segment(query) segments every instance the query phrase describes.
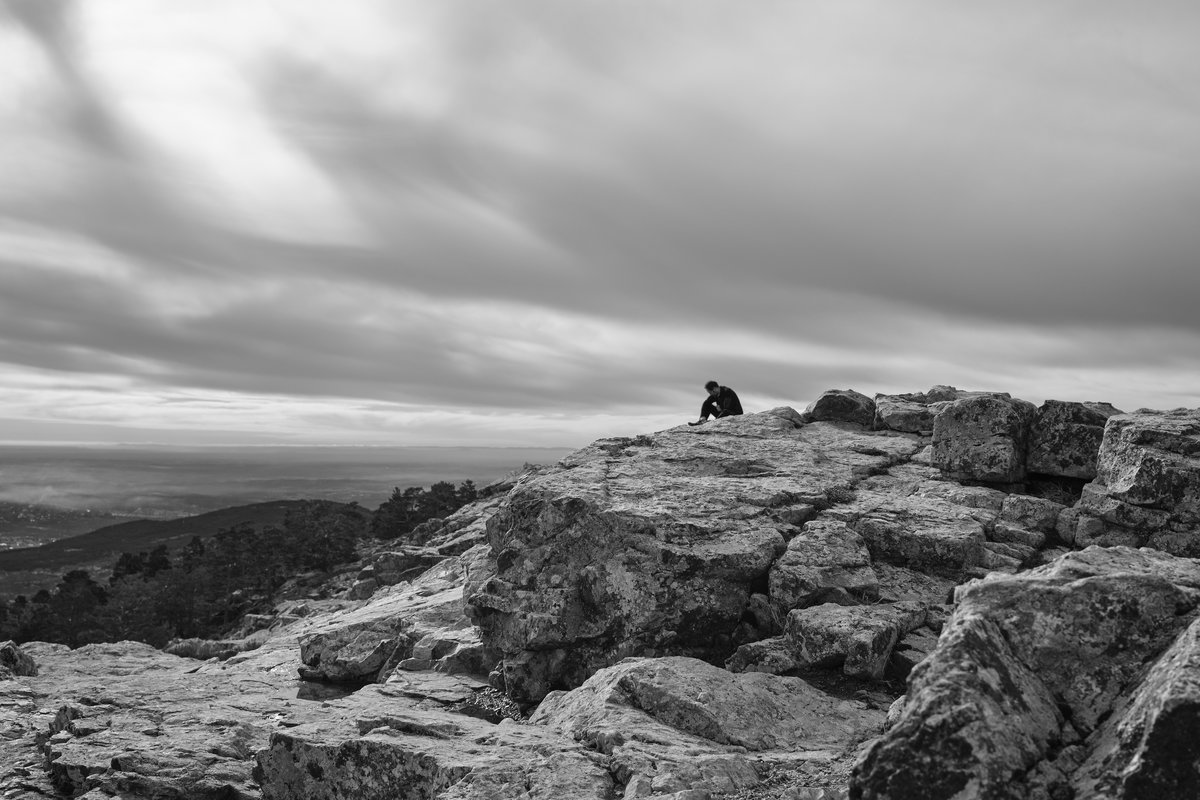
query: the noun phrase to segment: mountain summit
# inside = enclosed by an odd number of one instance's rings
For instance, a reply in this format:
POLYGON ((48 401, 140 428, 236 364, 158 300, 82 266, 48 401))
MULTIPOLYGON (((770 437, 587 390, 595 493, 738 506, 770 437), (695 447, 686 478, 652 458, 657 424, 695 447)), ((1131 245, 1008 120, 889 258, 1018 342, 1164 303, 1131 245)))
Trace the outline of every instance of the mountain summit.
POLYGON ((649 798, 926 798, 1191 797, 1200 785, 1194 746, 1200 689, 1200 410, 1122 412, 1104 403, 1049 401, 1040 407, 1000 392, 966 392, 942 385, 922 393, 873 397, 831 389, 802 413, 786 407, 633 437, 600 440, 547 467, 530 467, 481 501, 424 527, 419 543, 385 542, 319 593, 249 617, 222 642, 176 642, 169 653, 131 642, 80 648, 35 643, 4 649, 19 664, 0 685, 5 791, 101 797, 426 798, 649 798))

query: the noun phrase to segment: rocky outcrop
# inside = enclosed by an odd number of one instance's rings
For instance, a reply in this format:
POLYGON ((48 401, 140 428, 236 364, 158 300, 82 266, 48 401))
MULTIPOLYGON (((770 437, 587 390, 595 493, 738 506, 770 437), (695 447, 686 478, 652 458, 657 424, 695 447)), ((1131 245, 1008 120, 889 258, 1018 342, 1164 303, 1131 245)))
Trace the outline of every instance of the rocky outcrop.
POLYGON ((1004 395, 935 387, 924 393, 876 398, 872 430, 850 409, 827 422, 783 408, 630 438, 601 440, 552 466, 514 475, 507 490, 422 527, 415 546, 379 543, 363 562, 322 584, 313 575, 294 579, 297 600, 250 619, 224 641, 179 643, 188 660, 130 643, 71 650, 41 643, 22 647, 41 670, 0 681, 0 796, 347 798, 424 797, 451 800, 617 797, 657 800, 928 797, 1185 797, 1197 793, 1194 735, 1200 728, 1200 563, 1151 550, 1114 547, 1068 552, 1061 544, 1116 540, 1187 550, 1200 527, 1194 463, 1200 412, 1142 412, 1109 418, 1093 482, 1072 507, 1041 496, 1040 475, 1013 481, 1037 446, 1021 439, 1031 406, 1004 395), (893 704, 905 675, 908 693, 893 704))
POLYGON ((863 539, 843 522, 831 521, 814 521, 808 523, 791 538, 784 553, 773 563, 768 574, 769 598, 778 621, 782 621, 790 610, 831 601, 852 604, 879 599, 879 578, 871 567, 871 558, 863 539))
MULTIPOLYGON (((486 731, 497 726, 467 715, 485 708, 477 699, 486 686, 484 680, 435 671, 472 664, 484 674, 494 660, 479 656, 481 646, 463 611, 462 595, 475 554, 468 553, 444 561, 411 583, 388 588, 366 602, 310 601, 295 622, 274 629, 253 649, 244 649, 222 661, 199 662, 130 642, 78 648, 35 643, 20 648, 43 665, 38 675, 0 682, 0 791, 5 797, 70 796, 138 798, 257 798, 263 795, 253 774, 255 754, 269 746, 272 733, 326 724, 329 705, 344 700, 354 688, 300 681, 302 643, 345 641, 345 652, 328 646, 319 665, 346 665, 367 638, 353 636, 385 621, 400 620, 403 632, 415 639, 410 659, 385 675, 387 705, 373 704, 373 714, 466 706, 461 713, 444 712, 486 731)), ((579 747, 569 742, 560 744, 566 750, 579 747)))
POLYGON ((1026 454, 1031 426, 1036 415, 1036 408, 1026 401, 998 396, 982 396, 957 400, 942 408, 934 419, 932 463, 953 479, 1009 484, 1022 482, 1026 475, 1026 454))
POLYGON ((874 428, 913 433, 931 434, 937 407, 931 405, 925 394, 909 394, 891 395, 877 394, 874 399, 875 405, 875 415, 872 423, 874 428))
POLYGON ((502 654, 501 670, 508 694, 523 702, 537 701, 551 689, 576 687, 596 671, 627 656, 677 654, 717 660, 729 656, 738 641, 765 636, 749 622, 752 596, 768 581, 773 562, 786 551, 786 543, 817 510, 847 498, 846 485, 908 457, 918 448, 915 439, 857 431, 828 423, 803 424, 793 409, 779 409, 631 439, 603 440, 564 459, 558 467, 517 487, 487 524, 496 574, 468 598, 485 643, 502 654))
POLYGON ((530 724, 557 731, 606 756, 605 764, 625 787, 624 797, 664 795, 685 790, 726 794, 754 786, 771 767, 839 766, 845 770, 863 740, 875 733, 883 723, 884 712, 860 700, 838 700, 802 680, 759 673, 735 675, 696 659, 678 658, 630 659, 598 672, 576 690, 549 694, 530 719, 530 724))
POLYGON ((1007 393, 971 391, 960 390, 952 386, 937 385, 922 393, 886 394, 876 394, 873 427, 880 430, 890 430, 928 435, 932 434, 934 417, 948 404, 961 399, 980 397, 1010 398, 1007 393))
POLYGON ((539 727, 501 723, 497 725, 433 705, 414 704, 409 696, 388 686, 371 686, 349 697, 327 702, 320 720, 277 731, 257 755, 255 772, 264 800, 389 800, 398 796, 452 800, 482 800, 502 797, 517 800, 553 800, 564 797, 601 799, 613 796, 613 779, 598 757, 571 740, 539 727))
POLYGON ((870 427, 874 423, 876 412, 875 401, 869 397, 853 390, 843 389, 832 389, 826 391, 806 408, 805 415, 813 421, 847 422, 870 427))
POLYGON ((394 669, 433 669, 438 667, 485 673, 490 667, 474 627, 466 617, 463 604, 463 590, 471 570, 483 559, 486 547, 480 544, 460 556, 445 558, 411 584, 406 583, 380 590, 370 601, 294 628, 299 634, 300 675, 307 680, 351 683, 384 682, 394 669))
MULTIPOLYGON (((9 764, 42 762, 54 791, 51 795, 106 797, 252 798, 258 795, 251 777, 251 757, 278 722, 271 716, 286 712, 296 693, 287 681, 268 681, 257 675, 217 670, 200 675, 195 661, 170 655, 143 644, 124 642, 70 649, 64 646, 35 643, 26 647, 34 657, 53 666, 25 680, 21 737, 9 739, 9 764)), ((12 788, 15 776, 5 776, 0 783, 12 788)))
POLYGON ((1027 470, 1032 473, 1090 480, 1097 476, 1097 457, 1108 418, 1122 412, 1109 404, 1096 402, 1069 402, 1048 399, 1038 410, 1030 434, 1027 458, 1027 470))
POLYGON ((799 667, 841 667, 847 675, 878 679, 883 677, 894 647, 902 636, 926 623, 926 608, 919 602, 906 601, 897 603, 862 606, 845 606, 830 604, 792 611, 788 616, 784 641, 799 667))
MULTIPOLYGON (((1181 677, 1193 654, 1190 630, 1200 603, 1200 563, 1144 550, 1090 548, 1017 576, 995 575, 959 588, 958 604, 936 650, 913 670, 905 699, 893 725, 856 766, 850 793, 855 798, 959 797, 1000 798, 1091 796, 1084 787, 1129 782, 1124 768, 1141 757, 1147 721, 1169 706, 1163 725, 1194 724, 1196 675, 1181 677), (1159 688, 1170 684, 1179 700, 1159 688), (1145 664, 1157 665, 1147 674, 1145 664)), ((1147 757, 1158 762, 1144 770, 1159 797, 1183 797, 1179 789, 1197 778, 1194 751, 1167 748, 1147 757)))
POLYGON ((1147 546, 1178 555, 1200 557, 1200 410, 1180 410, 1164 412, 1144 411, 1110 417, 1099 452, 1096 479, 1085 487, 1079 504, 1060 515, 1057 531, 1062 541, 1081 547, 1093 544, 1147 546))

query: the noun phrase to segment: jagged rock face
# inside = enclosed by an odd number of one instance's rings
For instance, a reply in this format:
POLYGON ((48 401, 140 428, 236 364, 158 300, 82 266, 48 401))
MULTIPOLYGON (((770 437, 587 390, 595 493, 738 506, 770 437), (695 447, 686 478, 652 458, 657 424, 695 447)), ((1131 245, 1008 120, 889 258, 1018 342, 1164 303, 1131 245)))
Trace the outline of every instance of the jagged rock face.
POLYGON ((1060 516, 1057 533, 1066 541, 1075 545, 1106 544, 1146 545, 1177 555, 1200 556, 1200 429, 1200 410, 1178 410, 1165 412, 1142 411, 1110 417, 1099 453, 1096 479, 1085 487, 1080 503, 1060 516))
POLYGON ((1009 484, 1021 482, 1026 476, 1026 454, 1031 426, 1036 415, 1036 408, 1026 401, 998 396, 983 396, 960 399, 942 408, 934 419, 932 463, 953 479, 1009 484))
POLYGON ((507 692, 516 699, 535 702, 552 689, 577 686, 596 671, 627 656, 680 654, 723 660, 732 650, 752 595, 766 589, 769 570, 798 524, 812 517, 817 505, 829 504, 828 491, 912 455, 918 444, 914 438, 861 432, 824 422, 804 426, 793 409, 778 409, 626 440, 603 440, 568 457, 555 469, 516 487, 487 525, 496 565, 496 576, 468 597, 485 642, 502 653, 507 692))
POLYGON ((1108 418, 1123 412, 1109 404, 1094 402, 1068 402, 1048 399, 1038 410, 1036 419, 1031 429, 1027 459, 1027 470, 1034 473, 1091 480, 1097 476, 1097 457, 1108 418))
POLYGON ((873 399, 853 390, 834 389, 826 391, 815 401, 806 408, 805 415, 814 421, 848 422, 869 427, 873 424, 876 413, 876 405, 873 399))
POLYGON ((1099 795, 1085 791, 1085 787, 1127 785, 1153 788, 1151 793, 1101 796, 1183 797, 1196 779, 1195 750, 1151 747, 1167 730, 1192 730, 1200 689, 1195 673, 1188 669, 1196 655, 1193 628, 1200 599, 1200 563, 1145 550, 1089 548, 1018 576, 994 576, 959 587, 958 605, 935 651, 912 671, 907 695, 893 725, 855 767, 850 796, 867 799, 926 797, 1018 798, 1099 795), (1148 763, 1140 774, 1148 783, 1129 782, 1126 765, 1148 763), (1144 665, 1158 661, 1148 674, 1144 665))

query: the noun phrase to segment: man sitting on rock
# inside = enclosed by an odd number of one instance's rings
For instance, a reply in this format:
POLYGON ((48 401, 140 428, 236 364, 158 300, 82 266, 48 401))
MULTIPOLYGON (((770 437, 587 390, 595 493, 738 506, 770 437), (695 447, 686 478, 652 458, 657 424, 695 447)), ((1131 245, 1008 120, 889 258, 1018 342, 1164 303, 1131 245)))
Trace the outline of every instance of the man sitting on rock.
POLYGON ((716 418, 739 415, 743 415, 743 410, 736 392, 732 389, 721 385, 716 381, 710 381, 704 386, 709 396, 702 402, 699 421, 687 423, 693 426, 703 424, 711 414, 716 418))

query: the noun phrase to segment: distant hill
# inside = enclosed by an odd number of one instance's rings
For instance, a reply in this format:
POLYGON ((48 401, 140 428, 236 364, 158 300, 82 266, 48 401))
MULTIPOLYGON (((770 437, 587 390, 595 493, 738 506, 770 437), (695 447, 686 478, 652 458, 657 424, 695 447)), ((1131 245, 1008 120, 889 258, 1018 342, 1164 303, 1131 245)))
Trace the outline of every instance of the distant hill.
POLYGON ((173 551, 190 541, 193 536, 209 537, 224 529, 245 524, 258 528, 282 524, 288 510, 299 509, 307 500, 284 500, 230 507, 198 515, 168 520, 135 520, 107 526, 79 535, 53 541, 40 546, 0 551, 0 571, 58 570, 83 564, 112 565, 122 552, 139 553, 164 545, 173 551))
POLYGON ((94 530, 104 525, 116 523, 121 517, 102 511, 71 509, 35 503, 16 502, 0 500, 0 550, 21 547, 31 548, 64 536, 73 536, 94 530))

